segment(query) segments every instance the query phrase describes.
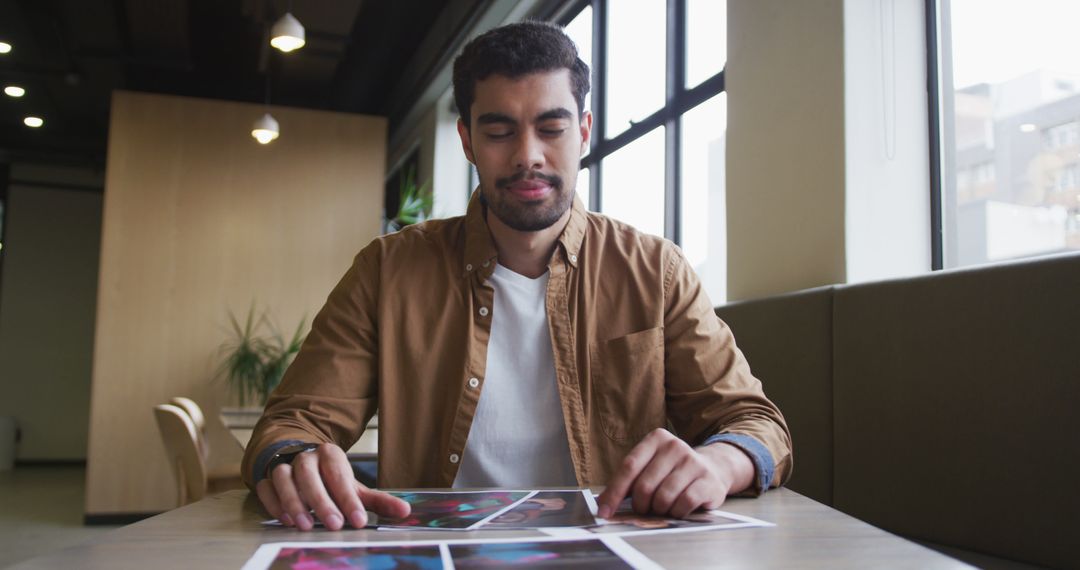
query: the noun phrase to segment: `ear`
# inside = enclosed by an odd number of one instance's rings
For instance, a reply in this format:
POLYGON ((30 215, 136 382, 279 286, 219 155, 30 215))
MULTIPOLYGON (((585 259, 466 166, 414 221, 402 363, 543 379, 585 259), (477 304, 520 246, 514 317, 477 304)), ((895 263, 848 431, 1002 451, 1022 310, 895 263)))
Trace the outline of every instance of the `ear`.
POLYGON ((457 128, 459 136, 461 140, 463 151, 468 161, 475 165, 475 160, 471 142, 471 136, 469 130, 462 119, 460 117, 457 122, 457 128))
POLYGON ((593 116, 591 111, 585 111, 582 115, 580 123, 580 129, 582 142, 579 156, 583 156, 588 152, 591 139, 591 135, 593 120, 593 116))

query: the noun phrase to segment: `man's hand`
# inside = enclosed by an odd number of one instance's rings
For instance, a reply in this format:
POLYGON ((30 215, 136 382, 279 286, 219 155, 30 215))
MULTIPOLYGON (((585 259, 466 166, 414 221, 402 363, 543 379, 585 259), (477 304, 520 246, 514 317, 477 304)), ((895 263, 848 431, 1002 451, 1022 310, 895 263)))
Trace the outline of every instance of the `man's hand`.
POLYGON ((720 507, 729 493, 742 492, 753 482, 754 468, 750 458, 737 447, 722 442, 695 449, 665 429, 655 429, 630 451, 598 500, 598 517, 606 518, 613 514, 622 500, 631 493, 634 511, 644 514, 649 512, 681 518, 702 507, 709 509, 720 507))
POLYGON ((340 530, 344 525, 346 512, 349 524, 356 528, 363 528, 367 522, 366 508, 386 517, 399 518, 409 515, 409 503, 383 492, 372 490, 355 480, 351 467, 343 450, 334 444, 322 444, 316 451, 298 454, 291 464, 281 464, 256 485, 257 495, 268 512, 287 526, 294 526, 304 531, 311 530, 315 524, 309 513, 312 509, 328 530, 340 530))

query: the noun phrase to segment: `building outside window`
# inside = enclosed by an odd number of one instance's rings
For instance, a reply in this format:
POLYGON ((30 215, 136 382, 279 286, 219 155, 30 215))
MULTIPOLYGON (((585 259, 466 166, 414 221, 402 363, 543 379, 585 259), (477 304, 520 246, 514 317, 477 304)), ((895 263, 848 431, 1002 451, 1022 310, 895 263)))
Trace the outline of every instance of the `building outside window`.
POLYGON ((938 37, 929 49, 937 58, 939 90, 931 105, 939 104, 940 166, 936 188, 940 193, 940 249, 935 257, 936 268, 963 266, 1080 249, 1080 187, 1077 167, 1080 155, 1080 35, 1074 29, 1080 18, 1080 2, 1070 0, 935 0, 929 2, 929 24, 938 37))

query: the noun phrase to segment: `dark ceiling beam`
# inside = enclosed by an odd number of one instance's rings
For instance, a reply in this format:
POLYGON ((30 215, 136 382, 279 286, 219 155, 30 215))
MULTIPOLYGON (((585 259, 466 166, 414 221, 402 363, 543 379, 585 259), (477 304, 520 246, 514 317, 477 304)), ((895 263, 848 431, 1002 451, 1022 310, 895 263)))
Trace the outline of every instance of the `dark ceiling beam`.
POLYGON ((420 45, 436 20, 443 2, 435 0, 413 0, 408 2, 402 1, 364 1, 360 8, 350 34, 351 38, 333 79, 331 104, 334 109, 349 112, 381 114, 385 107, 391 87, 403 71, 405 64, 420 45))
POLYGON ((474 28, 480 20, 486 3, 478 0, 452 0, 445 5, 432 29, 392 88, 384 113, 391 118, 392 123, 397 124, 419 99, 422 91, 430 84, 435 81, 440 72, 448 66, 464 44, 468 31, 474 28))

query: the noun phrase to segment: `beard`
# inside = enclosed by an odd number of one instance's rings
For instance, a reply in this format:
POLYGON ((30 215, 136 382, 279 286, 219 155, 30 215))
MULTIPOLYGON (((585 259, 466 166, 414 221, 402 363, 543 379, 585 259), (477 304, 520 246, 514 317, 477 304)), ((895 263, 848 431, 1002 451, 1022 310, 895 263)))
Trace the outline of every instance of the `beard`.
POLYGON ((544 230, 556 223, 571 206, 573 199, 573 189, 567 190, 561 177, 557 175, 549 175, 534 171, 521 171, 510 177, 495 179, 493 189, 489 188, 482 177, 480 181, 481 198, 490 212, 496 216, 503 224, 515 230, 525 232, 534 232, 544 230), (535 179, 542 180, 551 186, 552 191, 546 199, 531 202, 521 202, 510 195, 509 186, 517 182, 535 179))

